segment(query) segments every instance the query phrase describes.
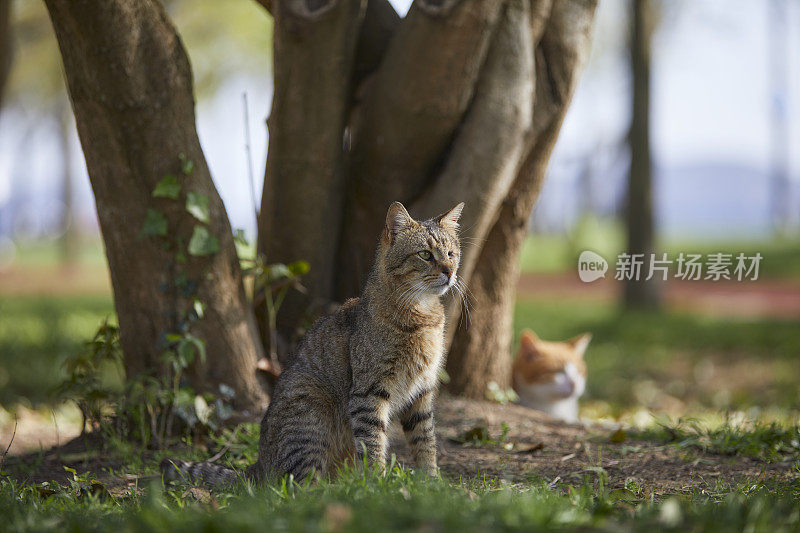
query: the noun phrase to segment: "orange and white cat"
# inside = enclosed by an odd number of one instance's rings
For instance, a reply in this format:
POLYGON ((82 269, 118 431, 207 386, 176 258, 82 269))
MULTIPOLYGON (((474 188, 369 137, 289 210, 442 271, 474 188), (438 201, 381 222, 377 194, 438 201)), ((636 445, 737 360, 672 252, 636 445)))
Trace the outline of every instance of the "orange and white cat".
POLYGON ((519 404, 545 412, 554 417, 573 423, 578 420, 578 400, 585 390, 587 371, 583 356, 592 337, 588 332, 567 341, 561 342, 542 341, 533 331, 527 329, 522 332, 520 348, 512 369, 513 386, 519 397, 519 404))

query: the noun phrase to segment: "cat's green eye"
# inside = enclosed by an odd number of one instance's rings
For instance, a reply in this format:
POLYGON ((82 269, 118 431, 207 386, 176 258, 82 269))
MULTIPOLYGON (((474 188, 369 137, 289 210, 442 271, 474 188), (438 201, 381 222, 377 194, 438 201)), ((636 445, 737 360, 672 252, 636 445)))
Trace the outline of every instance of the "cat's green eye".
POLYGON ((432 259, 433 256, 431 252, 426 250, 425 250, 418 252, 418 256, 424 260, 428 261, 432 259))

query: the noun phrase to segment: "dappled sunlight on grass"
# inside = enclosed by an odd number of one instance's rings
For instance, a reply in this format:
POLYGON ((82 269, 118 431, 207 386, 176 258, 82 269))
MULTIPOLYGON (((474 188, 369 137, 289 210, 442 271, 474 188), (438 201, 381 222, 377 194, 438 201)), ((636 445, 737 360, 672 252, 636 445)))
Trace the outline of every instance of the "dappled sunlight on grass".
POLYGON ((113 307, 110 296, 71 296, 46 298, 32 297, 0 297, 0 381, 0 405, 8 405, 21 401, 34 404, 50 401, 53 390, 64 376, 62 365, 65 359, 81 350, 85 342, 89 340, 103 319, 113 314, 113 307))

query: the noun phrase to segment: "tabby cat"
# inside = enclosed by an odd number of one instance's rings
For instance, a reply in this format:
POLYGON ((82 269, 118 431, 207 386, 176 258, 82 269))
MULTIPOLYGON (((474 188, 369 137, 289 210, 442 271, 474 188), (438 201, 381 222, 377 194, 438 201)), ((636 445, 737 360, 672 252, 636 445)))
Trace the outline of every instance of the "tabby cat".
POLYGON ((521 338, 520 349, 512 367, 513 386, 523 405, 548 413, 554 417, 573 422, 578 420, 578 400, 585 390, 587 372, 584 355, 592 336, 588 332, 564 342, 550 342, 541 340, 532 330, 523 330, 521 338))
MULTIPOLYGON (((402 426, 417 468, 435 474, 437 467, 433 407, 442 362, 445 314, 439 298, 455 285, 461 250, 457 230, 463 202, 437 218, 416 222, 398 201, 390 206, 373 265, 361 298, 347 300, 335 313, 317 320, 300 342, 289 367, 278 378, 271 402, 261 424, 258 460, 243 474, 254 482, 292 474, 295 480, 335 474, 337 467, 350 460, 362 460, 364 452, 370 462, 385 466, 388 444, 386 432, 390 420, 397 418, 402 426)), ((237 478, 237 472, 209 462, 192 463, 166 459, 161 466, 166 479, 182 478, 217 485, 228 483, 237 478)))

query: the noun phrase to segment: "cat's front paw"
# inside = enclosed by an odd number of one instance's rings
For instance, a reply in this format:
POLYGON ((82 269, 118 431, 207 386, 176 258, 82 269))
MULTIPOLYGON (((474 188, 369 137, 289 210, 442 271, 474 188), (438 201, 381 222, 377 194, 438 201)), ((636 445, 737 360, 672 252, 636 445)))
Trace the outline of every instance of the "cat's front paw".
POLYGON ((430 477, 435 478, 440 477, 440 473, 435 459, 432 461, 419 461, 417 465, 416 470, 424 473, 430 477))

